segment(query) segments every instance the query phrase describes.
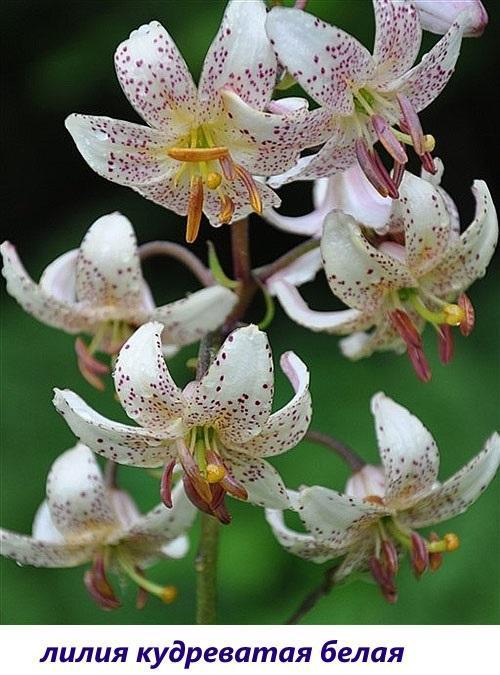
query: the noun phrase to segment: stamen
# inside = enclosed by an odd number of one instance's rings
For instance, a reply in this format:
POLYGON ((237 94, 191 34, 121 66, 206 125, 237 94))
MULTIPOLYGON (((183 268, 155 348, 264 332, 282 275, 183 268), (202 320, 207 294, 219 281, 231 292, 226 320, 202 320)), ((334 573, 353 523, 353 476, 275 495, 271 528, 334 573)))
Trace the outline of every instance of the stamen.
POLYGON ((450 363, 453 357, 454 347, 453 335, 451 330, 451 326, 446 324, 438 326, 438 344, 440 361, 444 364, 450 363))
POLYGON ((369 562, 369 566, 373 577, 379 586, 385 598, 389 603, 394 604, 397 600, 397 590, 392 576, 388 574, 386 570, 383 567, 380 561, 374 555, 369 562))
POLYGON ((426 383, 430 381, 432 377, 432 374, 428 362, 422 349, 417 349, 409 347, 408 348, 407 352, 414 369, 417 376, 422 382, 426 383))
POLYGON ((429 554, 426 542, 417 532, 411 532, 411 542, 412 546, 411 551, 411 561, 413 570, 418 580, 427 569, 429 565, 429 554))
POLYGON ((190 477, 186 473, 183 477, 183 483, 186 494, 188 498, 195 507, 201 511, 209 515, 213 515, 213 512, 210 506, 211 498, 210 494, 210 501, 207 502, 205 499, 202 499, 194 487, 193 483, 190 477))
POLYGON ((176 461, 174 460, 165 466, 161 479, 160 486, 160 494, 162 501, 168 508, 172 508, 172 499, 171 495, 172 483, 172 476, 176 461))
POLYGON ((104 610, 111 610, 121 607, 121 603, 117 598, 111 586, 106 577, 104 559, 103 555, 98 555, 95 559, 91 569, 86 571, 84 575, 84 583, 89 593, 96 603, 104 610))
POLYGON ((165 586, 161 586, 149 580, 142 574, 138 572, 125 555, 119 553, 117 557, 119 564, 122 569, 139 587, 161 599, 164 603, 169 604, 173 602, 177 596, 177 589, 173 586, 169 585, 165 586))
POLYGON ((220 158, 219 161, 222 171, 223 175, 226 180, 231 181, 235 180, 236 176, 234 163, 229 155, 220 158))
POLYGON ((235 208, 234 203, 230 197, 224 194, 221 197, 221 210, 219 214, 219 219, 222 224, 227 224, 231 222, 234 212, 235 208))
POLYGON ((392 324, 409 348, 420 349, 422 348, 422 339, 420 335, 408 314, 402 310, 396 309, 389 313, 392 324))
POLYGON ((191 187, 188 206, 186 233, 186 239, 187 243, 193 243, 197 238, 201 222, 203 210, 203 180, 201 176, 197 175, 191 179, 191 187))
POLYGON ((397 574, 399 567, 398 554, 395 546, 391 539, 384 539, 382 543, 382 551, 384 562, 385 567, 391 576, 397 574))
POLYGON ((176 160, 183 162, 203 162, 217 160, 228 156, 229 152, 227 147, 222 147, 200 148, 196 147, 188 148, 180 148, 172 147, 167 152, 168 156, 176 160))
POLYGON ((384 197, 389 197, 389 191, 383 175, 380 171, 378 166, 374 161, 373 156, 368 147, 363 139, 357 139, 355 147, 358 162, 363 172, 369 181, 379 193, 384 197))
POLYGON ((437 174, 437 168, 432 157, 430 153, 427 152, 420 156, 423 168, 429 173, 433 175, 437 174))
POLYGON ((250 204, 254 212, 261 216, 262 213, 262 203, 259 191, 256 183, 252 175, 240 165, 234 164, 235 171, 238 177, 244 185, 248 193, 250 204))
POLYGON ((475 323, 475 313, 474 308, 468 296, 463 292, 459 297, 457 302, 459 307, 463 310, 464 314, 464 318, 459 325, 461 334, 466 337, 471 333, 474 327, 475 323))
POLYGON ((408 158, 403 146, 398 140, 384 118, 380 115, 373 115, 371 119, 375 132, 382 145, 395 161, 403 165, 408 162, 408 158))
POLYGON ((410 135, 415 152, 421 157, 426 151, 424 135, 418 115, 408 97, 403 94, 398 94, 397 98, 401 111, 403 117, 404 125, 410 135))
POLYGON ((460 545, 460 541, 458 536, 454 533, 448 533, 440 540, 433 540, 427 544, 427 548, 430 553, 435 553, 452 552, 458 549, 460 545))
POLYGON ((217 172, 210 172, 207 174, 206 181, 207 187, 212 190, 217 189, 220 185, 222 181, 222 175, 217 172))
POLYGON ((198 464, 186 446, 182 441, 177 442, 178 452, 178 456, 184 470, 193 488, 202 500, 209 504, 212 502, 212 495, 209 484, 201 473, 200 468, 198 464))
MULTIPOLYGON (((432 572, 436 571, 441 567, 443 558, 441 553, 437 552, 429 552, 429 567, 432 572)), ((430 543, 439 541, 439 537, 436 532, 430 532, 429 539, 430 543)))
POLYGON ((247 491, 242 484, 237 481, 227 469, 223 463, 220 457, 216 452, 209 450, 207 453, 207 458, 210 463, 223 468, 225 473, 223 477, 220 481, 220 485, 224 491, 239 499, 246 501, 248 499, 248 495, 247 491))
POLYGON ((405 169, 405 165, 397 162, 394 162, 391 178, 397 189, 399 189, 404 175, 405 169))
POLYGON ((90 350, 80 337, 75 340, 75 351, 77 355, 77 362, 80 372, 86 381, 92 386, 100 391, 105 390, 105 385, 101 378, 101 376, 108 374, 110 370, 108 366, 95 358, 90 350))

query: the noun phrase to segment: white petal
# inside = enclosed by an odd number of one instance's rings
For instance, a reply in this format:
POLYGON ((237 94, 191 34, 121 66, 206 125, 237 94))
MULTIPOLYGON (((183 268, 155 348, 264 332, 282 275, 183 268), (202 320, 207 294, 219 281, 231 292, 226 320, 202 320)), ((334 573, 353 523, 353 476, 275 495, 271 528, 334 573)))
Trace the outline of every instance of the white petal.
POLYGON ((357 499, 362 500, 370 496, 376 496, 382 498, 385 496, 385 479, 383 467, 366 464, 362 468, 352 474, 347 481, 344 493, 357 499))
POLYGON ((478 37, 482 34, 488 23, 488 16, 485 8, 480 0, 441 0, 438 2, 432 2, 428 0, 411 0, 418 11, 422 27, 428 31, 439 34, 444 34, 450 27, 453 22, 461 11, 467 10, 468 14, 465 23, 464 37, 478 37))
MULTIPOLYGON (((339 346, 343 355, 353 360, 358 360, 369 356, 376 351, 394 351, 397 353, 403 353, 406 349, 406 345, 392 325, 392 323, 384 317, 374 324, 373 330, 369 332, 355 332, 348 337, 343 339, 339 342, 339 346)), ((422 321, 421 319, 420 324, 415 324, 418 329, 422 321)))
POLYGON ((223 286, 215 285, 196 292, 182 299, 155 309, 152 314, 151 319, 160 322, 164 327, 162 338, 163 344, 185 345, 190 344, 200 339, 208 332, 212 331, 221 326, 238 301, 237 295, 223 286))
POLYGON ((466 511, 479 497, 493 479, 500 463, 500 437, 498 433, 494 433, 487 441, 484 449, 457 473, 441 485, 436 486, 434 490, 420 501, 404 515, 406 521, 413 527, 423 527, 450 519, 466 511))
POLYGON ((340 582, 353 572, 365 569, 368 565, 369 558, 374 554, 374 539, 370 537, 366 537, 364 541, 358 542, 347 554, 345 558, 334 574, 334 579, 336 583, 340 582))
POLYGON ((322 209, 316 209, 305 215, 301 216, 287 216, 279 213, 273 209, 269 209, 263 213, 263 218, 268 222, 280 229, 291 233, 306 236, 319 236, 321 232, 323 220, 326 214, 322 209))
POLYGON ((3 260, 2 274, 6 279, 8 293, 15 298, 24 310, 41 322, 72 334, 84 331, 91 331, 95 323, 83 314, 80 307, 75 303, 71 304, 60 300, 56 297, 47 293, 41 286, 34 283, 24 268, 13 245, 6 241, 0 247, 3 260))
POLYGON ((91 559, 96 546, 88 544, 67 543, 61 544, 41 541, 31 537, 15 533, 4 529, 0 529, 0 553, 5 557, 10 558, 22 565, 32 565, 37 567, 60 568, 77 566, 91 559))
POLYGON ((437 479, 439 468, 439 453, 433 437, 420 421, 405 408, 381 393, 377 393, 372 399, 371 406, 374 417, 380 455, 383 463, 386 483, 385 502, 391 507, 398 509, 416 502, 422 495, 431 490, 437 479))
POLYGON ((155 128, 168 131, 173 127, 182 126, 181 114, 195 116, 197 95, 196 88, 184 60, 167 30, 157 20, 132 31, 129 38, 120 44, 115 53, 115 65, 118 78, 127 97, 136 110, 148 124, 155 128))
POLYGON ((40 277, 39 286, 47 295, 52 296, 65 303, 72 304, 76 303, 76 261, 79 253, 79 249, 73 249, 60 256, 47 266, 40 277))
POLYGON ((280 510, 266 509, 265 514, 266 519, 272 530, 274 535, 283 548, 290 553, 299 557, 319 563, 325 562, 333 557, 331 552, 311 535, 294 531, 287 527, 284 520, 284 512, 280 510))
POLYGON ((94 455, 89 448, 80 443, 73 448, 65 452, 56 459, 48 475, 46 489, 48 506, 53 524, 69 541, 102 541, 111 530, 119 526, 105 487, 103 477, 94 455))
POLYGON ((266 284, 270 292, 274 293, 273 288, 274 284, 279 281, 284 281, 295 286, 299 286, 310 281, 314 280, 317 273, 321 268, 322 264, 319 246, 297 258, 293 263, 266 279, 266 284))
POLYGON ((306 528, 316 539, 328 544, 332 551, 332 557, 346 552, 350 546, 361 541, 368 536, 368 528, 378 520, 388 514, 386 510, 376 505, 367 504, 354 498, 320 486, 314 486, 301 490, 298 502, 298 512, 306 528))
POLYGON ((163 356, 161 338, 163 325, 157 322, 150 322, 138 328, 121 349, 117 359, 113 376, 117 395, 128 416, 144 428, 161 437, 164 431, 168 432, 174 420, 179 418, 183 409, 183 400, 181 392, 170 375, 163 356))
POLYGON ((226 339, 204 377, 190 388, 189 393, 185 393, 187 401, 184 417, 185 426, 189 427, 197 425, 212 424, 217 428, 222 442, 237 444, 245 441, 259 433, 270 416, 273 393, 273 364, 270 346, 266 334, 253 325, 236 330, 226 339))
POLYGON ((382 304, 388 291, 399 288, 415 286, 415 282, 402 263, 371 245, 364 235, 360 226, 351 216, 333 211, 325 220, 321 248, 327 280, 333 292, 349 307, 373 314, 382 304))
POLYGON ((144 303, 145 284, 138 255, 135 232, 129 220, 120 213, 116 212, 101 217, 95 221, 86 234, 81 244, 76 265, 76 292, 78 301, 103 307, 110 306, 114 309, 114 318, 124 320, 128 318, 136 322, 141 321, 146 309, 144 303))
POLYGON ((292 352, 287 352, 282 355, 280 362, 281 367, 294 388, 295 395, 284 407, 271 415, 260 434, 243 444, 239 444, 238 449, 241 453, 251 456, 267 457, 280 454, 297 445, 304 436, 309 426, 312 414, 311 397, 309 391, 309 372, 305 364, 292 352))
POLYGON ((421 28, 418 13, 413 5, 389 0, 373 0, 376 24, 376 32, 373 56, 379 67, 377 75, 377 82, 389 81, 394 78, 403 75, 413 64, 419 52, 421 41, 421 28))
POLYGON ((227 452, 224 460, 234 478, 244 486, 248 494, 248 501, 254 505, 274 509, 285 509, 289 507, 289 500, 285 486, 279 474, 269 463, 264 460, 249 457, 231 450, 227 452))
POLYGON ((355 39, 340 29, 329 25, 312 15, 293 8, 274 7, 267 17, 266 28, 279 60, 312 98, 320 104, 341 115, 351 115, 355 109, 350 84, 362 84, 371 78, 374 72, 374 62, 368 51, 355 39))
POLYGON ((168 437, 175 438, 179 433, 179 428, 172 427, 168 436, 166 431, 160 436, 155 435, 139 427, 134 427, 111 421, 97 413, 84 402, 79 396, 68 390, 62 390, 54 389, 55 395, 53 401, 56 408, 61 414, 72 431, 81 441, 95 452, 121 464, 151 468, 162 466, 175 456, 175 452, 167 442, 168 437))
POLYGON ((66 542, 64 537, 55 526, 52 520, 49 507, 47 500, 44 500, 38 509, 33 520, 32 531, 32 537, 35 539, 57 544, 62 544, 66 542))
POLYGON ((214 103, 218 92, 224 87, 230 88, 251 106, 262 111, 271 98, 276 78, 276 58, 265 31, 266 7, 262 0, 247 0, 243 2, 231 0, 227 6, 218 32, 207 53, 199 83, 200 113, 203 113, 203 106, 210 108, 214 103))
POLYGON ((168 544, 167 544, 161 548, 161 552, 165 557, 173 559, 181 559, 186 556, 189 550, 189 544, 190 546, 189 537, 182 535, 168 544))

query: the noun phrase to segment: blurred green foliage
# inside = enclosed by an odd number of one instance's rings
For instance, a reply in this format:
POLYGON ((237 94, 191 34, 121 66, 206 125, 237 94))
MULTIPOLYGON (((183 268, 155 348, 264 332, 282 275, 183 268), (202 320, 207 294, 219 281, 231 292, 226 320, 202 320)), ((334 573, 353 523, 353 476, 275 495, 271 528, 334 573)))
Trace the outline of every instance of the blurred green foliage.
MULTIPOLYGON (((115 79, 111 58, 116 45, 140 24, 157 18, 171 31, 194 73, 198 72, 225 5, 224 1, 124 0, 15 0, 4 6, 4 155, 7 159, 4 203, 6 236, 14 242, 35 280, 45 265, 63 251, 78 245, 87 227, 101 214, 118 209, 131 218, 141 242, 163 237, 182 241, 182 220, 127 190, 96 177, 77 154, 62 124, 67 113, 79 111, 136 120, 115 79)), ((478 314, 477 328, 468 340, 457 338, 455 362, 445 368, 438 363, 433 334, 426 335, 434 376, 428 386, 417 382, 405 357, 385 354, 354 364, 341 357, 334 337, 313 334, 293 325, 279 312, 269 332, 276 360, 284 350, 294 349, 312 369, 313 427, 344 439, 372 463, 378 458, 368 401, 380 389, 408 407, 432 430, 442 452, 441 475, 444 479, 470 459, 499 422, 498 278, 493 269, 470 291, 478 314)), ((46 473, 58 454, 75 443, 73 436, 51 405, 52 386, 73 388, 105 415, 126 421, 110 390, 100 395, 82 381, 76 368, 71 337, 35 322, 3 293, 1 366, 3 395, 1 475, 2 487, 2 526, 28 533, 33 515, 43 497, 46 473)), ((441 571, 415 582, 406 563, 399 574, 400 599, 396 606, 387 606, 375 586, 357 581, 337 589, 308 615, 307 623, 497 623, 500 618, 499 559, 500 555, 499 484, 498 479, 467 514, 439 528, 459 534, 463 546, 445 558, 441 571)), ((230 501, 233 523, 222 532, 220 564, 220 621, 227 623, 282 623, 306 593, 321 580, 323 568, 285 554, 271 535, 260 509, 230 501)), ((97 609, 82 586, 83 568, 61 571, 18 567, 11 561, 0 560, 2 622, 7 623, 192 623, 194 615, 194 559, 198 529, 192 531, 192 550, 186 560, 161 563, 151 571, 152 578, 179 587, 179 599, 168 608, 153 598, 140 614, 134 608, 134 588, 124 588, 124 607, 110 615, 97 609)), ((435 134, 447 166, 445 183, 468 219, 473 209, 468 187, 476 176, 494 180, 490 143, 496 138, 491 124, 492 90, 484 86, 483 72, 493 68, 496 48, 493 26, 480 41, 466 40, 457 72, 445 93, 424 116, 425 126, 435 134)), ((346 467, 326 450, 306 442, 274 462, 290 487, 318 483, 342 489, 347 476, 346 467)), ((370 2, 363 0, 311 0, 309 10, 353 33, 369 46, 374 35, 370 2)), ((159 303, 167 302, 197 287, 179 264, 164 259, 148 263, 145 269, 159 303)), ((298 240, 275 231, 256 218, 252 221, 253 251, 257 265, 269 260, 298 240)), ((158 500, 158 483, 137 469, 121 468, 119 481, 132 492, 143 510, 158 500)), ((309 185, 284 189, 285 212, 302 213, 309 209, 309 185)), ((338 307, 321 278, 306 288, 307 298, 319 309, 338 307)), ((209 232, 207 225, 195 249, 205 255, 204 239, 212 236, 228 268, 227 228, 209 232)), ((184 363, 196 350, 188 347, 170 363, 177 381, 183 385, 191 376, 184 363)), ((276 406, 283 404, 291 393, 282 374, 278 376, 276 406)), ((426 45, 434 43, 435 36, 426 36, 426 45)))

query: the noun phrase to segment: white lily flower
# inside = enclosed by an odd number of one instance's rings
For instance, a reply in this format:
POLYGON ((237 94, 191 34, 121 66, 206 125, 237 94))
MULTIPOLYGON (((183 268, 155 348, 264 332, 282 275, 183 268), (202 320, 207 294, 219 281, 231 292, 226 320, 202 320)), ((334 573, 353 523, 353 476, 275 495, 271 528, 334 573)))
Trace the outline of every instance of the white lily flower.
POLYGON ((269 182, 274 187, 293 180, 321 178, 349 168, 357 159, 366 176, 382 196, 396 198, 407 159, 405 146, 412 146, 427 170, 435 171, 431 155, 435 142, 432 136, 424 135, 417 113, 426 108, 442 91, 454 70, 466 21, 464 12, 457 17, 446 34, 416 66, 412 67, 420 48, 422 31, 418 14, 413 4, 394 0, 373 0, 376 28, 373 55, 354 38, 337 27, 329 25, 316 17, 298 9, 274 7, 266 20, 266 28, 279 60, 304 89, 330 116, 326 143, 316 154, 302 158, 296 166, 282 176, 269 182), (394 174, 389 175, 374 147, 378 141, 394 161, 394 174))
POLYGON ((189 543, 185 533, 194 520, 196 512, 184 493, 181 483, 173 489, 173 508, 169 510, 162 503, 145 515, 139 514, 134 502, 126 492, 107 486, 94 456, 89 448, 80 443, 59 456, 52 466, 47 479, 46 498, 35 515, 32 536, 23 535, 4 529, 0 530, 1 555, 23 564, 52 568, 66 568, 92 562, 92 568, 85 573, 84 581, 90 594, 103 609, 112 609, 121 606, 105 574, 110 570, 130 577, 140 589, 138 604, 144 605, 144 592, 154 594, 165 602, 172 602, 176 594, 175 588, 171 586, 162 587, 145 578, 143 570, 163 558, 182 558, 187 552, 189 543))
POLYGON ((97 351, 112 355, 117 353, 136 327, 150 320, 159 320, 164 326, 162 339, 166 352, 173 353, 177 347, 195 342, 203 335, 221 325, 237 302, 237 295, 219 285, 200 290, 187 297, 160 307, 155 306, 149 287, 143 277, 134 230, 129 220, 118 212, 99 217, 90 228, 78 249, 71 250, 57 258, 46 268, 37 285, 30 277, 24 268, 13 245, 5 241, 0 247, 3 260, 3 274, 7 281, 7 290, 27 312, 43 323, 73 334, 84 333, 93 336, 89 347, 78 337, 75 347, 81 372, 92 385, 100 389, 104 386, 100 377, 109 371, 109 367, 93 357, 97 351))
MULTIPOLYGON (((456 207, 446 193, 431 181, 418 178, 406 172, 400 188, 400 199, 392 201, 392 210, 383 235, 368 229, 354 218, 340 211, 332 211, 325 219, 321 247, 324 268, 331 291, 350 308, 332 312, 313 311, 307 306, 285 271, 268 280, 269 290, 276 295, 289 316, 298 323, 314 330, 351 336, 341 341, 343 355, 355 360, 371 355, 375 351, 393 350, 401 354, 406 349, 419 378, 427 382, 431 375, 424 353, 420 335, 427 321, 437 329, 442 363, 449 363, 453 353, 451 326, 459 326, 463 336, 471 333, 474 323, 474 310, 465 290, 477 279, 484 275, 494 251, 498 237, 498 219, 489 191, 484 181, 475 181, 472 189, 476 199, 476 215, 470 226, 460 235, 456 207)), ((317 260, 310 257, 302 260, 311 270, 302 269, 302 279, 312 278, 318 267, 317 260)), ((301 258, 294 262, 294 268, 301 268, 301 258)))
POLYGON ((219 30, 207 54, 198 87, 194 83, 184 60, 166 29, 157 20, 136 30, 116 49, 115 60, 117 75, 129 101, 149 127, 103 117, 71 114, 65 124, 81 153, 92 169, 105 178, 132 188, 145 197, 182 215, 188 215, 186 239, 189 243, 196 239, 203 211, 215 227, 280 203, 273 190, 253 177, 279 174, 295 165, 300 150, 308 145, 311 128, 305 99, 280 100, 276 113, 267 112, 275 85, 277 70, 276 58, 265 31, 266 8, 263 0, 231 0, 228 4, 219 30))
POLYGON ((422 28, 433 33, 442 34, 446 33, 459 14, 465 10, 467 11, 464 22, 464 37, 478 37, 482 35, 488 23, 488 14, 481 0, 440 0, 436 2, 435 0, 405 0, 412 3, 418 11, 420 21, 422 28))
POLYGON ((369 569, 388 601, 395 602, 397 595, 395 580, 401 552, 410 552, 413 570, 418 578, 427 569, 436 570, 442 562, 442 553, 458 548, 459 540, 456 534, 448 533, 441 538, 433 532, 426 541, 415 529, 441 523, 466 511, 478 498, 494 477, 500 462, 500 436, 496 432, 488 439, 483 450, 458 472, 443 483, 438 482, 439 452, 430 433, 414 415, 380 392, 372 398, 372 408, 380 451, 382 467, 367 465, 348 480, 345 493, 318 486, 308 487, 291 496, 308 533, 298 533, 285 526, 282 511, 266 510, 266 517, 280 543, 295 555, 318 562, 346 556, 334 575, 338 582, 354 571, 369 569))
POLYGON ((181 391, 172 379, 162 356, 160 338, 162 327, 157 323, 148 323, 139 328, 119 352, 114 376, 117 395, 128 416, 141 426, 131 426, 117 423, 102 417, 70 390, 55 390, 54 404, 76 436, 96 452, 118 463, 142 467, 165 467, 161 490, 164 503, 170 504, 170 477, 177 461, 184 468, 184 484, 188 495, 199 509, 215 515, 223 522, 231 520, 224 504, 225 492, 262 506, 285 508, 289 505, 286 491, 279 474, 264 458, 280 454, 297 445, 308 428, 311 412, 311 401, 308 389, 309 375, 307 368, 293 352, 284 353, 280 362, 295 391, 295 396, 280 410, 271 414, 274 381, 272 355, 266 334, 253 325, 238 329, 228 336, 202 380, 191 382, 181 391))

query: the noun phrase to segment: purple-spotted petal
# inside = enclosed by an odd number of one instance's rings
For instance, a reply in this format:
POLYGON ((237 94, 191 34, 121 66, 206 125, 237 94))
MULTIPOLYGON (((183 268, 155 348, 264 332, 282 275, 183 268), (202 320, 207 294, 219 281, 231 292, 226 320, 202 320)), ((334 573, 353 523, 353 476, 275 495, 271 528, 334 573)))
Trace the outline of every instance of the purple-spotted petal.
POLYGON ((246 490, 248 494, 248 501, 254 505, 274 509, 285 509, 289 507, 289 500, 285 486, 279 474, 267 461, 239 453, 229 449, 224 459, 231 474, 246 490))
POLYGON ((280 454, 296 446, 303 438, 309 426, 312 414, 311 397, 309 391, 309 372, 305 364, 292 352, 285 352, 280 359, 281 368, 291 383, 295 393, 294 397, 282 408, 270 416, 260 434, 245 443, 240 444, 236 448, 242 453, 251 456, 267 457, 280 454))
POLYGON ((150 322, 138 328, 121 349, 117 359, 113 376, 117 395, 128 416, 144 428, 161 437, 164 432, 168 433, 173 421, 180 418, 183 408, 183 399, 182 394, 170 375, 163 356, 161 337, 163 325, 157 322, 150 322))
POLYGON ((132 31, 129 38, 120 44, 115 53, 115 65, 118 78, 126 96, 142 118, 151 126, 169 133, 172 128, 185 126, 187 117, 196 115, 197 91, 188 68, 184 60, 171 37, 163 26, 157 20, 132 31))
MULTIPOLYGON (((389 320, 385 317, 379 317, 377 322, 377 317, 373 317, 374 325, 374 329, 369 332, 355 332, 350 336, 340 340, 339 346, 343 355, 352 360, 358 360, 370 356, 376 351, 394 351, 397 353, 402 353, 406 350, 406 345, 389 320)), ((419 326, 422 321, 416 325, 419 326)))
POLYGON ((445 34, 460 12, 467 10, 468 13, 465 19, 465 24, 464 37, 479 37, 484 31, 488 22, 488 15, 484 6, 480 0, 441 0, 438 2, 434 2, 427 0, 411 0, 415 6, 419 13, 420 21, 423 29, 434 33, 441 34, 445 34))
POLYGON ((500 463, 500 437, 498 433, 494 433, 487 441, 484 449, 457 473, 441 485, 437 485, 431 493, 427 495, 404 514, 405 519, 411 527, 423 527, 450 519, 464 512, 475 502, 493 479, 500 463))
POLYGON ((254 325, 236 330, 228 336, 206 374, 185 393, 186 405, 183 416, 186 427, 198 425, 212 424, 217 428, 222 442, 227 442, 234 445, 248 440, 259 433, 270 416, 274 384, 272 354, 267 336, 254 325))
POLYGON ((133 427, 112 421, 100 415, 84 402, 79 396, 68 390, 61 390, 55 389, 54 406, 63 417, 72 431, 81 441, 95 452, 118 463, 128 465, 155 468, 169 462, 175 457, 176 453, 169 441, 176 438, 182 432, 174 421, 170 430, 164 430, 161 435, 155 435, 139 427, 133 427))
POLYGON ((59 532, 69 541, 103 541, 112 530, 120 527, 109 499, 102 475, 94 454, 88 447, 80 443, 58 457, 52 466, 47 479, 46 492, 48 505, 52 522, 59 532))
POLYGON ((421 28, 418 13, 413 5, 391 0, 373 0, 376 26, 376 32, 373 57, 378 65, 377 82, 382 84, 402 75, 412 66, 419 52, 421 40, 421 28))
POLYGON ((96 545, 77 543, 56 543, 43 541, 24 535, 18 534, 8 530, 0 529, 0 555, 12 559, 22 565, 32 565, 37 567, 58 568, 73 567, 84 563, 91 559, 96 545))
POLYGON ((405 408, 381 393, 377 393, 372 399, 371 407, 375 420, 375 425, 380 454, 384 468, 386 486, 385 491, 385 502, 389 507, 400 509, 415 503, 421 497, 431 490, 437 479, 439 468, 439 453, 433 437, 420 421, 405 408))
POLYGON ((162 338, 163 348, 166 344, 183 345, 190 344, 200 339, 205 334, 218 328, 225 320, 238 301, 237 295, 225 287, 217 285, 200 290, 182 299, 155 309, 152 313, 151 319, 160 322, 163 326, 162 338))
POLYGON ((276 58, 265 31, 266 9, 263 0, 247 0, 243 2, 231 0, 228 4, 219 29, 207 53, 199 83, 199 110, 202 115, 207 108, 210 112, 217 101, 219 91, 223 88, 229 88, 250 105, 259 110, 263 110, 271 98, 276 80, 276 58))
POLYGON ((321 105, 340 115, 350 115, 355 111, 351 86, 356 85, 361 86, 374 75, 375 65, 371 55, 357 40, 340 29, 329 25, 312 15, 293 8, 274 7, 267 17, 266 28, 279 60, 312 98, 321 105))
POLYGON ((334 577, 336 583, 338 583, 354 572, 363 570, 367 568, 369 559, 373 555, 374 551, 375 542, 372 537, 368 537, 363 541, 358 543, 349 551, 341 564, 336 571, 334 577))
POLYGON ((319 563, 325 562, 333 557, 328 547, 317 541, 312 535, 295 531, 286 526, 284 519, 284 512, 280 510, 270 509, 266 509, 265 514, 266 519, 272 530, 274 535, 283 548, 292 554, 307 560, 319 563))

